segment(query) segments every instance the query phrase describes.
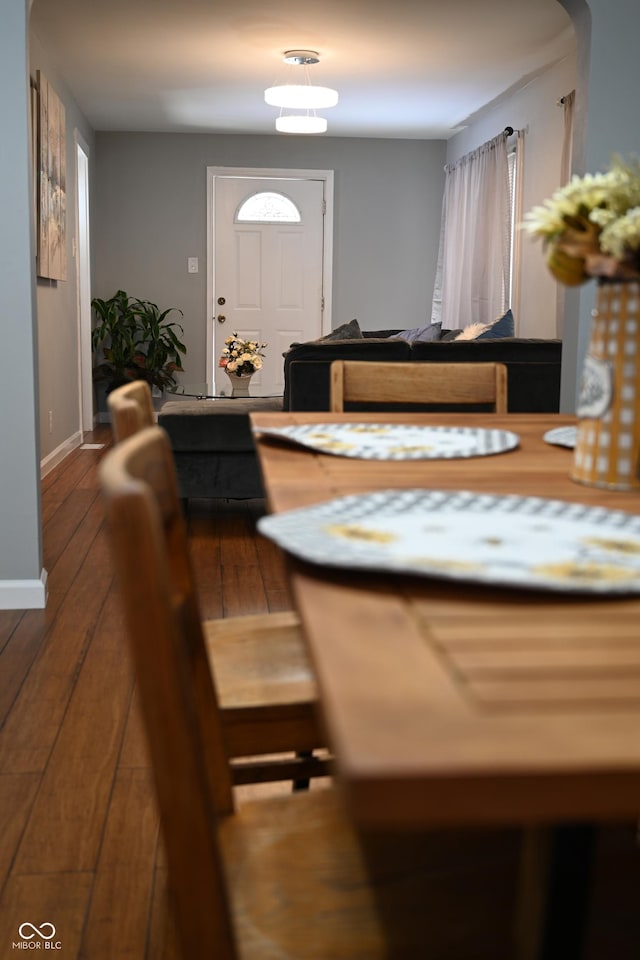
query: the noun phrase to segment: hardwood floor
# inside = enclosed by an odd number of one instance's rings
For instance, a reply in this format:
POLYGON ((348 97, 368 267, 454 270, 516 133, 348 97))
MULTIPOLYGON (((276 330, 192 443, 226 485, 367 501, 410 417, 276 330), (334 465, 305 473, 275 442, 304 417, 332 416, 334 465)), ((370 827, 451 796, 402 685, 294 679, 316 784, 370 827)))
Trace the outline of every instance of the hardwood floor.
MULTIPOLYGON (((70 960, 176 960, 177 954, 166 904, 166 877, 144 740, 137 711, 135 691, 103 527, 103 511, 97 487, 96 468, 111 442, 109 427, 102 427, 86 440, 106 445, 100 450, 76 450, 43 480, 44 564, 49 573, 49 602, 45 611, 0 611, 0 960, 13 955, 21 924, 54 924, 58 955, 70 960)), ((190 536, 204 617, 213 617, 286 609, 291 605, 280 552, 255 534, 255 521, 262 511, 261 501, 192 501, 189 518, 190 536)), ((640 941, 637 904, 640 900, 640 866, 633 825, 619 825, 601 830, 586 960, 638 960, 640 941)), ((287 785, 238 788, 239 802, 251 794, 289 789, 287 785)))
MULTIPOLYGON (((111 443, 110 427, 101 427, 85 440, 106 445, 103 449, 77 449, 42 481, 44 565, 48 572, 49 601, 45 611, 0 611, 0 957, 11 956, 20 925, 53 923, 64 958, 130 958, 136 960, 173 956, 172 938, 168 936, 164 870, 145 744, 138 715, 132 671, 123 637, 122 621, 105 538, 96 467, 111 443)), ((192 501, 189 516, 190 539, 205 618, 287 609, 291 606, 280 553, 254 534, 255 519, 262 511, 262 501, 192 501)), ((239 800, 254 793, 289 789, 282 785, 238 788, 239 800)))

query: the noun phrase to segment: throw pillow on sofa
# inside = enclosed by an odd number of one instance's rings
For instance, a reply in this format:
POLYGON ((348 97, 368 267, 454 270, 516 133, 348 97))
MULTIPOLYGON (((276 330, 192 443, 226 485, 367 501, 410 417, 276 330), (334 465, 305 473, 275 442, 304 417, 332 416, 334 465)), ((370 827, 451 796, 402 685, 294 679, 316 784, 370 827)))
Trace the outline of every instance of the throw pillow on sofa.
POLYGON ((509 308, 505 314, 489 324, 476 323, 470 324, 461 330, 455 330, 445 331, 440 338, 445 341, 456 340, 467 341, 474 340, 511 338, 515 336, 513 313, 509 308))
POLYGON ((441 322, 437 322, 420 327, 404 330, 387 338, 390 339, 402 339, 412 343, 418 341, 425 342, 436 341, 440 339, 441 329, 441 322))
POLYGON ((478 322, 468 325, 459 332, 455 338, 456 341, 472 341, 480 338, 480 336, 489 330, 489 325, 478 322))
POLYGON ((513 338, 515 336, 514 319, 511 309, 508 309, 503 316, 496 319, 485 332, 481 334, 477 339, 513 338))
MULTIPOLYGON (((357 319, 353 319, 347 323, 343 324, 316 340, 308 341, 308 343, 358 339, 364 339, 362 332, 357 319)), ((301 342, 294 342, 290 344, 290 349, 301 346, 301 342)), ((286 356, 285 352, 282 356, 286 356)))
POLYGON ((363 339, 363 335, 357 319, 353 319, 347 323, 341 325, 333 330, 328 334, 319 338, 319 341, 328 341, 352 339, 363 339))

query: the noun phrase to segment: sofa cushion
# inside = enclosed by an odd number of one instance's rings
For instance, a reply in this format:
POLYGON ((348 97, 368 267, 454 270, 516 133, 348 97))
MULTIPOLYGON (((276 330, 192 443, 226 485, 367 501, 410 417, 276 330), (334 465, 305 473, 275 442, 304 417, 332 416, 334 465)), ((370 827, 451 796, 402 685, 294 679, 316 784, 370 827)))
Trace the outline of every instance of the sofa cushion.
POLYGON ((389 339, 402 339, 408 342, 413 342, 418 340, 430 342, 440 339, 441 331, 441 322, 431 323, 425 326, 403 330, 389 337, 389 339))

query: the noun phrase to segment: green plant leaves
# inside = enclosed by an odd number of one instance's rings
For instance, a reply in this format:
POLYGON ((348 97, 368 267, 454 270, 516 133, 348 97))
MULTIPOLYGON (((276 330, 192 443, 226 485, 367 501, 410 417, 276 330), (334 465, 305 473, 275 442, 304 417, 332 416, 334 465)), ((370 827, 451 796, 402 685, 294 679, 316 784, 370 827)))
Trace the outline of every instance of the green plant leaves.
POLYGON ((183 316, 182 311, 174 307, 160 311, 158 306, 151 302, 128 296, 124 290, 118 290, 109 300, 94 298, 92 304, 97 323, 92 332, 92 346, 95 354, 101 351, 103 360, 94 366, 94 379, 99 380, 123 381, 141 378, 160 388, 175 384, 174 373, 183 370, 179 354, 186 354, 186 347, 176 331, 183 335, 183 326, 176 321, 167 319, 174 313, 183 316))

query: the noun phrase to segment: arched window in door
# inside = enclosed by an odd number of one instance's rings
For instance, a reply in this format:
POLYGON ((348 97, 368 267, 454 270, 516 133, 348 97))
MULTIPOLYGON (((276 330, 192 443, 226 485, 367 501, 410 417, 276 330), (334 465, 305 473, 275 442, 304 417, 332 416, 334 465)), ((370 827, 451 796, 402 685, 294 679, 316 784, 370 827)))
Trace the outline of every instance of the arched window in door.
POLYGON ((235 221, 239 223, 247 222, 260 223, 301 223, 302 219, 300 211, 290 198, 280 193, 269 191, 264 191, 252 195, 242 202, 236 213, 235 221))

